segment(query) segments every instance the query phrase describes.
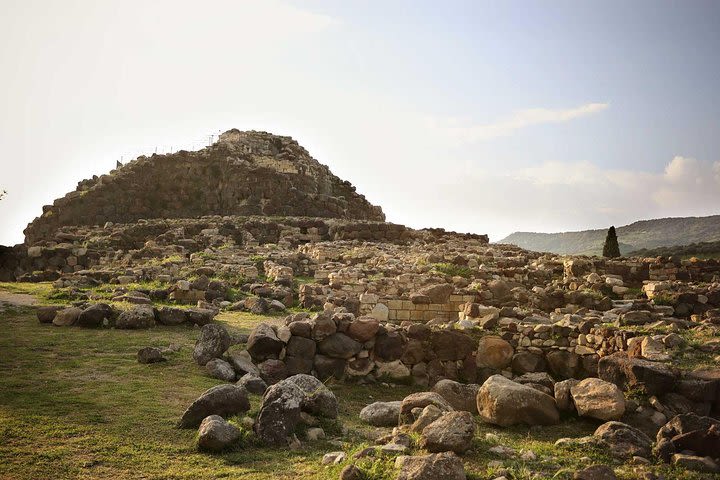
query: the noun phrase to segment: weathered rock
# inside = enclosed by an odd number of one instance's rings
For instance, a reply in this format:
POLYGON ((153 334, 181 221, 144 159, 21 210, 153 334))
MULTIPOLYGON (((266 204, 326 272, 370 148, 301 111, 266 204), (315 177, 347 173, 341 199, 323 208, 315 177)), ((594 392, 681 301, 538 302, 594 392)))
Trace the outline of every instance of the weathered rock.
POLYGON ((447 303, 451 294, 455 288, 450 284, 445 283, 443 284, 438 284, 425 287, 421 288, 417 293, 422 296, 429 297, 429 303, 442 304, 447 303))
POLYGON ((186 313, 184 309, 173 307, 164 306, 157 310, 157 319, 158 323, 169 326, 179 325, 187 322, 188 321, 186 313))
POLYGON ((514 352, 512 345, 508 342, 497 336, 485 336, 480 339, 476 356, 476 363, 478 367, 487 367, 495 369, 503 369, 510 365, 514 352))
POLYGON ((257 365, 259 372, 259 376, 269 385, 273 385, 288 377, 287 365, 281 360, 270 358, 257 365))
POLYGON ((253 363, 249 354, 246 350, 242 351, 231 351, 229 358, 229 362, 233 367, 237 375, 240 377, 248 373, 259 377, 260 372, 256 365, 253 363))
POLYGON ((163 355, 161 350, 159 348, 151 347, 144 347, 138 351, 137 355, 137 359, 139 363, 144 364, 163 362, 167 360, 163 355))
POLYGON ((337 332, 337 326, 330 314, 323 312, 314 317, 311 321, 312 325, 312 337, 314 340, 319 342, 337 332))
POLYGON ((402 401, 393 401, 389 402, 375 402, 363 408, 360 413, 360 418, 368 424, 379 427, 388 427, 397 425, 399 417, 401 405, 402 401))
POLYGON ((522 423, 530 425, 547 425, 559 423, 559 415, 554 398, 530 387, 516 383, 500 375, 493 375, 482 384, 477 395, 477 406, 480 417, 484 422, 504 426, 508 426, 522 423))
POLYGON ((359 353, 363 345, 342 333, 334 333, 323 340, 319 343, 318 348, 319 352, 326 356, 331 358, 348 359, 359 353))
POLYGON ((464 384, 448 379, 442 379, 433 386, 432 391, 439 394, 456 410, 469 412, 475 414, 477 413, 477 393, 480 387, 478 384, 464 384))
POLYGON ((374 352, 377 358, 384 361, 392 361, 400 359, 404 350, 405 340, 398 331, 388 331, 377 335, 375 342, 374 352))
POLYGON ((720 473, 720 466, 711 458, 707 456, 705 457, 677 453, 672 456, 672 463, 687 469, 699 472, 712 473, 720 473))
POLYGON ((639 430, 624 423, 614 421, 610 421, 599 426, 594 433, 594 437, 602 442, 609 450, 614 457, 628 459, 634 456, 639 456, 647 458, 651 455, 651 448, 652 442, 649 437, 639 430))
POLYGON ((78 317, 77 324, 82 327, 89 328, 94 328, 101 327, 105 321, 109 321, 113 314, 113 309, 108 305, 103 303, 99 303, 90 306, 82 311, 78 317))
POLYGON ((448 412, 442 415, 436 420, 422 430, 421 443, 422 447, 431 452, 439 452, 452 451, 458 454, 462 454, 469 449, 476 429, 475 421, 471 413, 465 411, 448 412))
POLYGON ((412 423, 412 410, 416 408, 424 408, 429 405, 434 405, 444 412, 453 410, 452 406, 441 396, 437 393, 433 392, 419 392, 408 395, 402 400, 400 410, 400 424, 412 423))
POLYGON ((263 395, 268 388, 266 383, 258 376, 251 373, 246 373, 240 378, 236 384, 241 387, 246 389, 250 393, 259 395, 263 395))
POLYGON ((198 432, 198 446, 201 450, 217 452, 225 449, 231 446, 239 440, 240 436, 240 430, 220 416, 216 415, 210 415, 202 420, 198 432))
POLYGON ((561 350, 554 350, 546 353, 546 359, 549 369, 555 378, 562 379, 568 379, 577 377, 580 366, 580 360, 578 355, 572 352, 561 350))
POLYGON ((612 468, 605 465, 593 465, 576 472, 573 476, 573 480, 616 480, 617 478, 612 468))
POLYGON ((227 362, 219 358, 214 358, 206 363, 205 367, 209 375, 213 377, 227 382, 231 382, 235 381, 236 373, 232 366, 227 362))
POLYGON ((71 308, 66 308, 57 312, 52 320, 52 324, 56 326, 70 326, 74 325, 82 312, 82 310, 78 308, 74 307, 69 307, 71 308))
POLYGON ((676 375, 670 368, 663 364, 641 359, 628 357, 625 352, 618 352, 601 358, 598 367, 598 377, 615 384, 623 390, 638 388, 651 395, 672 391, 676 381, 676 375))
MULTIPOLYGON (((477 342, 467 335, 458 332, 447 330, 431 332, 430 339, 432 348, 438 359, 442 361, 455 361, 464 359, 477 348, 477 342)), ((418 329, 419 335, 422 329, 418 329)))
POLYGON ((279 339, 271 326, 265 323, 259 323, 252 331, 249 337, 247 345, 247 350, 255 362, 261 362, 268 359, 278 359, 281 352, 285 344, 279 339))
POLYGON ((268 445, 284 446, 288 445, 296 427, 300 421, 300 405, 304 395, 300 388, 293 382, 282 381, 268 388, 263 397, 262 406, 254 426, 255 431, 261 441, 268 445))
POLYGON ((363 343, 368 341, 375 337, 379 328, 379 321, 372 317, 359 317, 350 323, 346 332, 348 336, 357 341, 363 343))
POLYGON ((44 306, 38 307, 36 314, 38 319, 40 323, 52 323, 58 311, 62 310, 65 307, 61 306, 44 306))
POLYGON ((545 370, 546 366, 544 358, 540 355, 535 354, 526 351, 522 351, 515 354, 512 358, 511 365, 513 373, 520 375, 527 373, 541 372, 545 370))
POLYGON ((217 324, 209 324, 204 326, 200 330, 200 334, 194 348, 193 357, 197 364, 203 366, 207 364, 212 359, 221 357, 229 347, 231 343, 231 338, 224 326, 217 324))
POLYGON ((596 378, 589 378, 583 380, 571 387, 571 395, 579 415, 594 418, 605 421, 621 419, 625 411, 625 399, 622 392, 615 384, 596 378))
POLYGON ((248 411, 250 407, 247 392, 243 389, 232 384, 223 384, 211 388, 206 391, 187 408, 179 422, 180 428, 191 428, 198 427, 204 418, 211 415, 218 415, 222 417, 239 414, 248 411))
POLYGON ((339 358, 333 358, 323 355, 316 354, 313 364, 314 371, 316 372, 318 378, 323 379, 327 379, 333 377, 339 380, 344 377, 346 366, 346 360, 339 358))
POLYGON ((399 465, 400 471, 396 480, 466 480, 463 463, 457 455, 451 452, 439 453, 421 456, 407 456, 398 458, 396 465, 399 465))
POLYGON ((573 379, 568 379, 554 384, 554 396, 557 406, 560 411, 574 411, 575 409, 573 403, 572 404, 571 388, 580 381, 573 379))
POLYGON ((288 382, 293 383, 298 386, 303 393, 303 398, 301 402, 301 410, 314 415, 333 419, 337 417, 338 413, 339 403, 334 393, 319 380, 311 375, 299 374, 287 378, 284 382, 288 382))
MULTIPOLYGON (((425 427, 429 426, 429 425, 442 416, 443 412, 438 408, 431 404, 425 407, 424 407, 411 426, 409 431, 416 433, 422 433, 425 427)), ((408 442, 408 447, 410 444, 408 442)))
POLYGON ((296 336, 292 336, 287 344, 286 351, 286 355, 310 359, 310 365, 312 365, 312 360, 316 353, 316 344, 312 339, 296 336))
POLYGON ((143 329, 153 327, 155 324, 155 317, 152 308, 145 306, 137 306, 121 312, 115 324, 116 328, 123 329, 143 329))

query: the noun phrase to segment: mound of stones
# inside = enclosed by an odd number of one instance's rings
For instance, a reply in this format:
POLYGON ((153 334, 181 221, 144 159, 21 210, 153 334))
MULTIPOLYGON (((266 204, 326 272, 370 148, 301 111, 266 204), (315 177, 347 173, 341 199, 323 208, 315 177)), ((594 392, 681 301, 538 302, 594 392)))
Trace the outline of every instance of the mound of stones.
POLYGON ((112 327, 120 329, 145 329, 154 327, 158 325, 205 325, 211 323, 218 312, 212 309, 200 308, 184 308, 164 306, 160 308, 154 308, 150 305, 138 305, 123 309, 104 303, 98 303, 92 304, 84 303, 79 306, 66 307, 54 305, 38 307, 36 313, 39 322, 61 327, 74 326, 86 328, 93 328, 112 327))

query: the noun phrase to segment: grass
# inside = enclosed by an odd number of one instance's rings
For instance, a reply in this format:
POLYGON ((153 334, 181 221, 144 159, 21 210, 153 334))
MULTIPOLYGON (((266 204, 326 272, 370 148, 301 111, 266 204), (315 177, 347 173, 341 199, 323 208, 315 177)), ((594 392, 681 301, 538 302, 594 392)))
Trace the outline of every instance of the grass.
MULTIPOLYGON (((103 329, 60 328, 38 323, 32 310, 20 308, 0 312, 0 479, 205 479, 240 478, 252 480, 279 479, 336 479, 341 469, 352 460, 336 466, 321 466, 322 456, 329 451, 344 450, 351 459, 351 454, 373 444, 373 439, 390 429, 378 429, 359 423, 358 412, 372 401, 400 399, 418 388, 407 386, 328 384, 340 400, 340 420, 346 431, 342 448, 327 442, 305 443, 299 450, 261 447, 249 433, 239 447, 221 454, 199 453, 195 447, 195 430, 181 430, 173 427, 183 411, 201 392, 220 382, 208 377, 190 358, 198 329, 183 326, 134 331, 103 329), (145 346, 163 347, 172 344, 181 346, 179 352, 167 355, 168 362, 150 365, 137 364, 136 351, 145 346)), ((612 464, 622 479, 641 478, 632 468, 665 474, 665 478, 695 480, 708 477, 673 470, 665 466, 640 467, 617 464, 602 451, 554 446, 555 439, 590 435, 599 423, 570 417, 558 425, 540 428, 514 427, 502 429, 480 424, 471 450, 464 457, 468 477, 475 480, 493 478, 495 470, 487 467, 490 460, 501 460, 514 479, 526 479, 539 472, 541 478, 571 479, 573 472, 590 462, 612 464), (495 443, 536 453, 537 460, 504 459, 487 452, 495 443), (487 439, 487 432, 498 436, 487 439)), ((222 313, 217 319, 234 333, 248 333, 259 321, 282 321, 240 312, 222 313)), ((388 480, 396 476, 392 458, 367 459, 358 463, 367 479, 388 480)), ((260 398, 252 396, 252 412, 258 411, 260 398)), ((338 427, 328 425, 326 431, 333 433, 338 427)))

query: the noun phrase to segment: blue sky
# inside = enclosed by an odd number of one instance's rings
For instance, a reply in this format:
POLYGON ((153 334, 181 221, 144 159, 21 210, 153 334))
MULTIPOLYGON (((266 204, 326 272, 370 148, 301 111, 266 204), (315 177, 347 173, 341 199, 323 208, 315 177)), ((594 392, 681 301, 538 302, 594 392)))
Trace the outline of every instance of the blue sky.
POLYGON ((0 245, 22 242, 22 229, 52 200, 75 188, 78 180, 109 171, 117 159, 183 147, 200 147, 206 135, 231 128, 266 130, 296 138, 310 153, 384 209, 390 221, 417 227, 432 226, 490 234, 494 241, 513 231, 560 231, 620 225, 644 218, 716 214, 720 209, 720 27, 720 3, 709 1, 532 1, 453 2, 297 1, 103 1, 69 0, 65 2, 4 0, 0 20, 0 90, 4 97, 0 118, 0 142, 3 146, 1 185, 9 194, 0 204, 0 245))

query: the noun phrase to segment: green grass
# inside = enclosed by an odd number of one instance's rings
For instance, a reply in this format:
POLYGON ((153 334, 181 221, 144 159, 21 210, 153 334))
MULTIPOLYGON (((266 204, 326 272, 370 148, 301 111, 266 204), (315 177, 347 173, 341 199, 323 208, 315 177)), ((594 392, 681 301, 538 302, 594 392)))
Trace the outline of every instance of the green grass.
POLYGON ((437 263, 432 265, 432 270, 445 275, 452 276, 459 276, 465 278, 470 278, 472 271, 467 267, 461 266, 449 263, 437 263))
MULTIPOLYGON (((0 479, 202 479, 240 478, 252 480, 268 479, 336 479, 341 469, 350 461, 351 454, 373 443, 374 438, 390 429, 378 429, 359 423, 358 412, 372 401, 400 399, 418 387, 405 386, 328 384, 340 400, 340 420, 346 431, 342 449, 327 442, 304 444, 300 450, 260 447, 248 431, 238 448, 217 455, 197 452, 194 430, 181 430, 173 427, 187 405, 206 389, 220 382, 206 376, 190 357, 198 329, 187 327, 159 327, 142 331, 66 328, 38 324, 31 309, 10 309, 0 315, 0 479), (172 344, 180 345, 180 352, 167 355, 169 362, 150 365, 137 364, 136 351, 145 346, 163 347, 172 344), (340 466, 321 466, 322 454, 341 449, 348 453, 348 460, 340 466)), ((514 479, 530 478, 535 471, 543 478, 568 478, 584 464, 582 457, 615 466, 621 479, 641 478, 628 466, 615 463, 601 451, 555 447, 553 442, 562 437, 577 437, 590 434, 599 423, 570 417, 558 425, 539 428, 515 427, 502 429, 480 424, 471 450, 463 457, 470 479, 494 478, 486 463, 491 460, 502 460, 514 479), (497 443, 519 450, 530 449, 538 455, 536 461, 497 458, 487 450, 497 443), (486 440, 486 433, 494 433, 500 440, 486 440)), ((259 321, 282 321, 235 311, 217 317, 234 333, 248 333, 259 321)), ((396 476, 392 458, 367 459, 358 463, 367 479, 388 480, 396 476)), ((665 474, 667 480, 709 478, 676 471, 664 466, 651 466, 654 471, 665 474)), ((252 396, 252 413, 258 411, 260 398, 252 396)), ((326 424, 328 433, 340 431, 337 425, 326 424)))

